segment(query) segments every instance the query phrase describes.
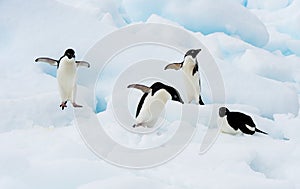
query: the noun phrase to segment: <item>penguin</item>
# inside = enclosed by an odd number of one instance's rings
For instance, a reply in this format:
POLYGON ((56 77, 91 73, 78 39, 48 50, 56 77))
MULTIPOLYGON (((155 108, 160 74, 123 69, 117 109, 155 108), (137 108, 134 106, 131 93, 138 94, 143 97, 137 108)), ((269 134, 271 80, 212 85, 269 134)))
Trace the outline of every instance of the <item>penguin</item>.
POLYGON ((171 69, 177 70, 181 69, 183 70, 183 74, 184 82, 187 94, 188 102, 189 103, 193 102, 194 100, 197 104, 204 105, 204 104, 201 97, 201 83, 197 58, 196 58, 201 49, 190 49, 192 50, 188 50, 184 56, 184 60, 180 63, 172 63, 167 65, 164 69, 164 70, 171 69))
POLYGON ((262 131, 257 128, 251 117, 243 113, 239 112, 230 112, 226 107, 222 107, 220 108, 219 109, 219 115, 222 121, 221 130, 222 132, 232 134, 236 134, 241 132, 245 134, 252 135, 256 132, 262 133, 263 134, 268 135, 267 133, 262 131))
POLYGON ((174 88, 170 86, 164 84, 160 82, 155 82, 155 83, 150 86, 152 87, 148 87, 144 85, 138 84, 132 84, 127 87, 128 88, 135 88, 140 90, 144 93, 139 102, 137 108, 136 112, 135 123, 133 126, 134 128, 137 127, 141 126, 146 127, 153 127, 157 120, 158 120, 159 116, 163 110, 167 101, 171 100, 179 102, 183 104, 183 101, 178 91, 174 88))
POLYGON ((67 49, 62 57, 58 60, 46 57, 41 57, 36 59, 35 62, 45 62, 51 64, 49 65, 57 66, 57 79, 60 97, 61 98, 61 102, 60 107, 61 107, 63 111, 66 106, 67 108, 67 102, 71 100, 73 107, 83 107, 75 102, 77 85, 76 84, 76 77, 77 67, 82 66, 87 67, 91 67, 89 63, 85 61, 75 61, 75 51, 72 49, 67 49))

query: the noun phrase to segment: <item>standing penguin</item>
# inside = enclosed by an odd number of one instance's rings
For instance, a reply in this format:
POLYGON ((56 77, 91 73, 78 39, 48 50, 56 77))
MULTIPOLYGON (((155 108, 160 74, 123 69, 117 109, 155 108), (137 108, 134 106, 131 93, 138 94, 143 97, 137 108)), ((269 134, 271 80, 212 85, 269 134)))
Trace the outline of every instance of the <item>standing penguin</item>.
POLYGON ((205 105, 204 104, 202 100, 200 92, 201 92, 201 84, 200 75, 198 69, 198 62, 196 57, 201 50, 202 49, 192 49, 188 51, 187 51, 184 57, 184 60, 180 63, 173 63, 168 65, 164 68, 165 70, 169 69, 173 69, 178 70, 182 68, 184 76, 184 82, 186 89, 188 101, 190 104, 193 100, 201 105, 205 105))
POLYGON ((61 102, 60 106, 63 110, 66 106, 67 108, 67 101, 71 101, 74 108, 75 107, 83 107, 75 102, 77 85, 76 84, 76 77, 77 67, 81 66, 90 67, 90 63, 83 61, 75 61, 75 51, 72 49, 67 49, 62 57, 58 60, 53 59, 45 57, 41 57, 36 59, 35 62, 45 62, 51 64, 49 65, 57 66, 57 78, 60 96, 61 98, 61 102))
POLYGON ((160 114, 163 110, 166 103, 169 100, 177 101, 183 104, 183 102, 178 91, 174 88, 170 86, 164 84, 160 82, 156 82, 150 87, 144 86, 146 85, 135 84, 129 85, 128 88, 135 88, 140 90, 145 93, 144 94, 141 98, 138 105, 136 112, 136 122, 133 126, 133 127, 144 126, 150 127, 154 126, 160 114))
POLYGON ((219 115, 222 120, 221 131, 227 133, 231 134, 235 134, 239 133, 239 131, 245 134, 252 135, 256 132, 262 133, 267 135, 267 133, 260 130, 256 128, 256 126, 251 117, 243 113, 239 112, 230 112, 226 107, 223 107, 219 108, 219 115))

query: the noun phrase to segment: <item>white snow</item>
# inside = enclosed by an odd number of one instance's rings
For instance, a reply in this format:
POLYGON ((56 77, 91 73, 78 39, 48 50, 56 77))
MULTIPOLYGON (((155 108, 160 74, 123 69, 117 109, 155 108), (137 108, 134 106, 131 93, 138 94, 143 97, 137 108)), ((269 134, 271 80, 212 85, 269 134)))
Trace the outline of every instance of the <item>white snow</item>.
POLYGON ((292 3, 292 0, 268 0, 264 1, 256 0, 248 0, 247 3, 247 8, 254 9, 274 10, 282 9, 287 7, 288 6, 292 3))
MULTIPOLYGON (((0 1, 0 64, 0 105, 0 188, 7 189, 60 188, 64 189, 73 188, 85 189, 102 188, 122 189, 131 188, 190 189, 207 188, 286 188, 291 189, 300 188, 300 134, 299 130, 300 120, 299 112, 300 92, 300 33, 299 16, 300 0, 234 0, 228 1, 216 0, 210 1, 200 0, 182 1, 102 0, 72 1, 68 0, 24 2, 20 0, 0 1), (186 29, 193 33, 208 49, 216 61, 224 81, 227 107, 231 110, 241 111, 251 116, 259 129, 268 132, 269 136, 258 134, 253 136, 220 134, 212 148, 205 154, 199 155, 200 146, 207 130, 212 103, 210 88, 207 81, 203 80, 203 98, 207 105, 199 108, 199 119, 196 133, 187 148, 175 158, 160 166, 143 170, 126 169, 114 166, 99 158, 87 148, 77 130, 71 104, 62 112, 59 107, 60 103, 55 76, 56 68, 49 65, 34 62, 36 57, 47 56, 58 59, 66 48, 71 47, 75 49, 77 59, 84 59, 84 55, 93 45, 107 34, 119 28, 137 22, 162 23, 186 29)), ((172 137, 177 128, 181 109, 184 105, 173 102, 168 102, 164 111, 164 126, 149 135, 132 134, 120 127, 112 112, 110 92, 116 76, 140 57, 162 59, 168 62, 182 60, 182 55, 166 48, 159 48, 150 45, 139 48, 130 49, 113 60, 102 76, 104 87, 96 89, 98 119, 103 123, 105 131, 116 141, 132 148, 148 148, 160 145, 172 137)), ((132 92, 128 102, 130 114, 134 117, 137 103, 142 93, 132 92)), ((180 74, 174 71, 166 73, 179 78, 180 74)), ((199 63, 206 60, 199 55, 199 63)))
POLYGON ((188 29, 194 31, 200 31, 205 34, 221 31, 233 36, 237 36, 250 43, 256 46, 264 46, 268 41, 269 35, 265 26, 256 16, 242 6, 239 2, 231 1, 214 0, 212 1, 201 0, 183 1, 179 0, 157 1, 124 0, 123 4, 130 18, 134 21, 146 21, 149 16, 153 13, 164 17, 178 23, 188 29))

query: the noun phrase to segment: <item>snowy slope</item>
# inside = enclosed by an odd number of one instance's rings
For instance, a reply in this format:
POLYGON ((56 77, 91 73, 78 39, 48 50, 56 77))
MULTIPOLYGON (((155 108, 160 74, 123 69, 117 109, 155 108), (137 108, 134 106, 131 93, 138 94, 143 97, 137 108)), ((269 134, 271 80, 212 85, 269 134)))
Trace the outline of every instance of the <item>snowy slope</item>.
MULTIPOLYGON (((0 188, 6 189, 21 188, 78 188, 82 189, 105 188, 159 188, 163 189, 224 188, 299 188, 300 160, 299 104, 300 100, 300 67, 299 0, 232 0, 228 1, 214 0, 169 1, 105 0, 72 1, 66 0, 24 2, 20 0, 0 1, 0 65, 0 103, 0 188), (42 64, 34 64, 34 59, 39 56, 60 57, 66 48, 73 47, 76 51, 77 59, 83 59, 86 52, 98 41, 106 35, 119 28, 136 22, 163 23, 178 26, 190 31, 207 47, 217 63, 224 81, 226 96, 226 102, 231 109, 245 112, 253 117, 258 127, 270 134, 269 136, 257 135, 252 136, 220 134, 216 142, 208 152, 202 155, 198 154, 208 123, 206 110, 200 110, 201 118, 197 125, 198 129, 189 146, 174 159, 158 167, 144 170, 135 170, 116 167, 100 159, 86 147, 76 128, 75 120, 71 106, 62 112, 59 108, 59 98, 55 76, 55 68, 42 64)), ((181 105, 168 102, 166 110, 168 125, 155 133, 145 136, 137 135, 133 136, 123 132, 112 115, 109 99, 110 85, 106 89, 96 89, 98 118, 104 123, 106 131, 117 141, 131 147, 146 147, 159 145, 171 137, 177 122, 174 109, 181 105)), ((173 54, 169 50, 161 51, 150 46, 142 48, 138 51, 141 57, 148 57, 149 48, 154 55, 150 56, 162 58, 168 61, 181 60, 181 56, 169 57, 173 54)), ((208 84, 204 80, 203 85, 204 99, 209 110, 211 102, 208 84)), ((120 70, 112 66, 109 74, 105 75, 104 82, 111 83, 120 70)), ((137 92, 131 95, 130 112, 134 114, 137 101, 141 94, 137 92)), ((126 56, 133 56, 133 52, 128 51, 116 60, 120 62, 126 56)))

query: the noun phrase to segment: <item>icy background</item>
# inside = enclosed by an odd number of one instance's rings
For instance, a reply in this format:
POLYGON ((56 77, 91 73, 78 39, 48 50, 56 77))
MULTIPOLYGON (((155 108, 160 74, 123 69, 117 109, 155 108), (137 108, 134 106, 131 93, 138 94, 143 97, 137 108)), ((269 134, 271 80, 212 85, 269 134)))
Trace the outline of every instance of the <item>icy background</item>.
MULTIPOLYGON (((129 188, 194 189, 207 188, 300 188, 300 134, 299 130, 300 58, 300 0, 192 0, 188 1, 176 0, 154 1, 138 0, 72 0, 42 1, 34 0, 27 2, 20 0, 0 1, 0 84, 1 88, 0 99, 0 189, 60 188, 64 189, 73 188, 87 189, 100 188, 110 189, 129 188), (205 120, 198 125, 199 129, 193 140, 187 149, 173 160, 159 167, 145 170, 132 170, 115 167, 97 158, 84 144, 75 126, 72 108, 61 111, 58 106, 59 98, 55 76, 55 68, 45 64, 35 64, 34 59, 39 56, 60 57, 66 48, 71 47, 76 50, 77 59, 82 59, 89 48, 107 34, 127 25, 141 22, 164 23, 181 26, 190 31, 208 48, 218 64, 225 83, 226 100, 231 109, 242 111, 252 115, 259 128, 269 133, 270 136, 255 135, 251 136, 221 134, 212 148, 204 155, 198 155, 202 135, 206 129, 205 120)), ((109 132, 114 132, 115 125, 109 116, 109 108, 99 93, 99 118, 113 126, 108 128, 109 132)), ((120 135, 120 140, 139 145, 144 143, 157 142, 155 138, 144 138, 140 137, 130 138, 120 135)), ((170 104, 166 111, 175 105, 170 104)), ((204 94, 204 98, 208 98, 208 94, 204 94)))

